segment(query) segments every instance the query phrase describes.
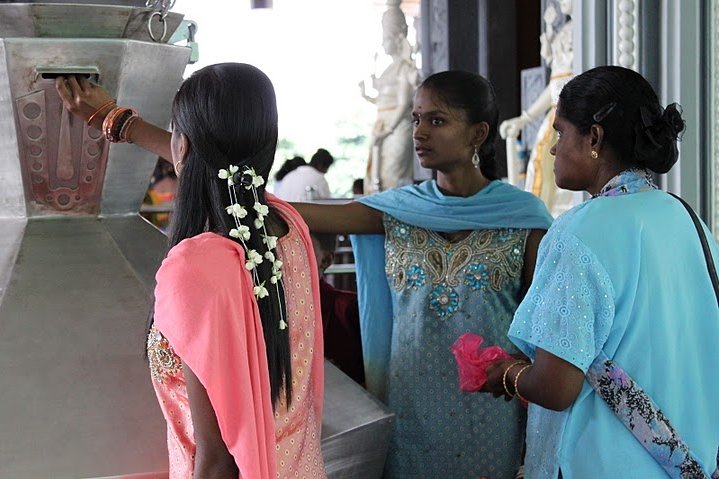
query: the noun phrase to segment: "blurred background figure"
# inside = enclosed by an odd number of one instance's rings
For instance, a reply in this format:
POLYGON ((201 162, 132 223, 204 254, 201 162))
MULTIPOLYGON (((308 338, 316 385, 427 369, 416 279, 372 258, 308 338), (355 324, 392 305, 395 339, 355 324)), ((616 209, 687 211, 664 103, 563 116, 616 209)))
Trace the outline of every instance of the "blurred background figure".
POLYGON ((336 288, 328 282, 325 276, 325 270, 333 263, 337 244, 337 236, 333 234, 311 234, 312 241, 319 270, 321 307, 324 338, 324 353, 325 357, 356 382, 364 386, 365 382, 359 319, 359 310, 357 293, 336 288))
POLYGON ((275 187, 275 195, 287 201, 303 201, 330 198, 330 193, 329 186, 325 177, 325 174, 334 162, 333 156, 325 149, 319 148, 313 155, 310 161, 309 165, 302 165, 293 169, 282 178, 280 185, 275 187))
POLYGON ((294 156, 293 158, 287 159, 276 173, 274 177, 274 191, 276 192, 280 190, 284 177, 292 171, 299 167, 307 164, 304 158, 299 156, 294 156))
POLYGON ((412 123, 410 113, 413 94, 419 83, 419 74, 412 55, 412 48, 407 39, 408 26, 403 11, 399 8, 400 0, 387 0, 388 7, 382 17, 383 38, 382 43, 385 53, 391 57, 391 64, 378 76, 372 74, 372 87, 377 90, 377 95, 373 97, 367 94, 364 80, 359 84, 362 96, 377 106, 377 119, 373 128, 365 188, 367 194, 412 183, 414 167, 414 152, 412 138, 412 123))
POLYGON ((177 178, 172 163, 160 157, 154 170, 144 202, 142 211, 145 218, 165 232, 169 224, 170 216, 177 187, 177 178))

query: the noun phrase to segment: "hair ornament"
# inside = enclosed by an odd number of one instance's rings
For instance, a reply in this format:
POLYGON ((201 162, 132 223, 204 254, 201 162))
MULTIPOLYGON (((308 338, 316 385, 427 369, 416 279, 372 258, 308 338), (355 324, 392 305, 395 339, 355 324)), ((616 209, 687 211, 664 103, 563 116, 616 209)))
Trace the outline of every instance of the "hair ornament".
POLYGON ((263 235, 262 237, 263 239, 263 243, 267 245, 268 249, 272 250, 272 249, 276 248, 278 237, 274 236, 267 235, 263 235))
POLYGON ((261 299, 262 298, 269 296, 269 292, 268 291, 264 286, 265 282, 263 282, 259 285, 253 288, 253 292, 257 298, 261 299))
POLYGON ((260 202, 256 201, 253 207, 257 214, 257 218, 254 222, 255 229, 263 229, 264 225, 264 219, 269 213, 269 209, 267 205, 262 205, 260 202))
POLYGON ((221 179, 226 179, 228 183, 228 187, 234 185, 235 183, 234 175, 239 171, 239 167, 234 165, 229 165, 228 170, 220 169, 217 176, 221 179))
POLYGON ((247 259, 245 265, 247 269, 251 271, 255 269, 256 265, 260 264, 263 260, 263 256, 259 254, 256 250, 252 249, 247 251, 247 259))
POLYGON ((250 228, 245 225, 241 225, 237 228, 230 229, 229 235, 234 238, 239 239, 246 241, 250 240, 250 228))
POLYGON ((235 216, 240 219, 242 219, 247 216, 247 210, 241 205, 237 203, 234 203, 234 204, 227 207, 226 208, 227 213, 231 215, 235 216))
POLYGON ((640 166, 644 166, 658 173, 666 173, 678 159, 678 149, 676 143, 685 126, 684 121, 681 117, 680 107, 675 103, 662 110, 660 106, 656 109, 649 108, 643 105, 639 107, 640 119, 634 127, 636 136, 634 148, 634 152, 640 166))
POLYGON ((677 140, 681 140, 682 133, 685 129, 685 122, 682 117, 683 110, 680 104, 672 103, 665 108, 662 114, 662 120, 671 127, 677 140))
MULTIPOLYGON (((266 287, 267 279, 261 281, 257 266, 266 260, 271 264, 271 274, 268 281, 278 289, 278 299, 282 275, 282 261, 277 259, 274 251, 277 246, 278 237, 268 234, 265 224, 265 219, 269 214, 269 207, 261 203, 256 189, 265 183, 263 176, 257 175, 253 168, 229 165, 227 169, 220 169, 218 173, 219 178, 227 181, 228 188, 231 204, 225 208, 227 214, 232 216, 236 227, 229 230, 229 236, 240 241, 246 253, 245 268, 251 272, 253 280, 253 294, 259 300, 268 297, 269 293, 266 287), (248 216, 248 210, 238 201, 237 187, 251 191, 254 202, 252 209, 257 213, 253 223, 256 230, 261 230, 262 243, 266 245, 267 251, 262 255, 257 250, 249 248, 246 242, 251 238, 251 228, 247 225, 242 224, 241 220, 248 216)), ((280 316, 279 329, 284 330, 288 326, 280 307, 280 316)))
POLYGON ((617 105, 617 102, 612 101, 598 110, 592 117, 595 122, 599 123, 603 120, 614 110, 617 105))

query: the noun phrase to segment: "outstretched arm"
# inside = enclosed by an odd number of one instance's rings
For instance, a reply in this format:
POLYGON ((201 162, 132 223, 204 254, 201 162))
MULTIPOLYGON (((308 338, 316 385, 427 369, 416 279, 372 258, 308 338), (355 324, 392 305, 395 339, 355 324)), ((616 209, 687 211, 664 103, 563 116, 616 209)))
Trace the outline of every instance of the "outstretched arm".
POLYGON ((319 233, 348 234, 384 234, 383 215, 379 210, 368 207, 361 203, 353 201, 345 204, 335 205, 312 203, 292 203, 298 211, 312 232, 319 233))
MULTIPOLYGON (((65 77, 59 76, 56 80, 56 88, 66 108, 72 113, 86 121, 103 105, 107 106, 93 117, 90 125, 102 131, 102 124, 107 113, 112 109, 112 105, 106 105, 112 99, 104 88, 92 83, 85 78, 72 75, 65 77)), ((128 140, 144 149, 170 161, 171 161, 171 153, 170 144, 171 134, 166 130, 140 119, 133 124, 128 140)))

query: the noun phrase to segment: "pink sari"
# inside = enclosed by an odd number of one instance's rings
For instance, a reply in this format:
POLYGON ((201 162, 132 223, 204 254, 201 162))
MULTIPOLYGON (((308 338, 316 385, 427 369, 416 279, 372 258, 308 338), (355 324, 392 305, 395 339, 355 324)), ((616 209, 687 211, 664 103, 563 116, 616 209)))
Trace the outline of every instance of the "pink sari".
MULTIPOLYGON (((205 233, 183 241, 171 250, 157 274, 155 327, 171 346, 171 350, 190 367, 204 386, 214 409, 223 439, 236 462, 243 478, 267 478, 284 477, 290 472, 325 478, 319 443, 320 439, 324 381, 322 332, 317 267, 307 227, 292 207, 268 194, 268 200, 290 226, 290 234, 279 241, 278 252, 282 258, 293 358, 293 401, 289 409, 283 400, 273 413, 263 331, 258 309, 252 293, 252 279, 244 264, 246 255, 239 244, 213 233, 205 233)), ((191 424, 183 426, 179 418, 167 413, 168 395, 162 395, 153 370, 153 380, 169 426, 176 421, 194 452, 191 424)), ((186 399, 186 391, 181 387, 170 395, 181 405, 186 399)))

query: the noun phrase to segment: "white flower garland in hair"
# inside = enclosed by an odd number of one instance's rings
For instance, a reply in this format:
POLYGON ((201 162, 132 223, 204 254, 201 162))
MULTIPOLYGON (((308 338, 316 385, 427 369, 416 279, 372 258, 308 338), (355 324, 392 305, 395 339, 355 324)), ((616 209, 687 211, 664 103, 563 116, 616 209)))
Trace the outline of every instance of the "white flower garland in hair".
MULTIPOLYGON (((253 168, 245 167, 239 176, 240 167, 234 165, 229 165, 228 169, 219 169, 218 178, 227 180, 228 190, 232 204, 225 208, 226 212, 233 217, 236 226, 230 230, 229 235, 239 240, 246 252, 245 268, 252 273, 254 286, 253 293, 258 300, 270 295, 265 285, 266 281, 260 281, 257 266, 262 263, 265 259, 272 264, 269 281, 277 290, 279 299, 279 287, 282 277, 282 261, 276 258, 274 251, 277 245, 278 237, 268 235, 265 225, 265 219, 269 212, 269 207, 259 201, 256 188, 264 184, 264 178, 256 174, 253 168), (240 222, 248 215, 247 209, 239 203, 236 191, 237 186, 252 191, 254 202, 253 208, 256 213, 257 217, 254 221, 255 230, 261 230, 262 240, 269 250, 263 256, 255 250, 248 247, 246 243, 251 237, 250 227, 240 222)), ((279 326, 281 330, 287 329, 287 325, 281 304, 279 310, 281 316, 279 326)))

